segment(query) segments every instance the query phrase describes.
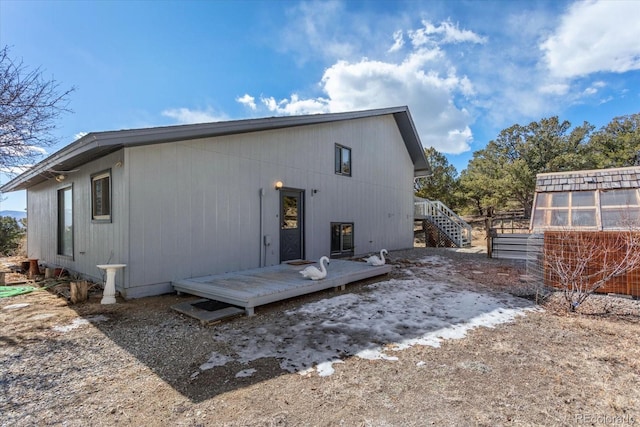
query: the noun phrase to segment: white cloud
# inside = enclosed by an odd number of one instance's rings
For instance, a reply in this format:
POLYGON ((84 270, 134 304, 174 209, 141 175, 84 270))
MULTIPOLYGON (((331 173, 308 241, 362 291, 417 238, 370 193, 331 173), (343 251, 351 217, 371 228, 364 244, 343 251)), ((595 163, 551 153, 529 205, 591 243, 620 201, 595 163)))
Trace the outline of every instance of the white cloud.
POLYGON ((297 94, 292 94, 290 99, 284 99, 277 101, 272 97, 265 97, 261 98, 261 102, 266 106, 268 110, 280 115, 294 115, 311 114, 326 113, 330 112, 328 100, 322 98, 310 99, 300 99, 297 94))
POLYGON ((391 48, 389 48, 388 52, 390 53, 398 51, 404 46, 404 41, 403 34, 402 30, 397 30, 393 35, 394 43, 391 48))
POLYGON ((583 94, 583 95, 588 96, 597 94, 600 91, 607 86, 605 82, 601 81, 595 81, 588 87, 584 89, 583 94))
MULTIPOLYGON (((456 43, 484 44, 486 39, 471 31, 462 29, 448 21, 435 26, 423 20, 424 27, 419 30, 406 32, 412 42, 409 52, 405 52, 400 61, 387 61, 365 58, 350 60, 334 52, 336 59, 324 72, 319 84, 323 96, 307 97, 294 93, 288 98, 278 100, 273 97, 266 96, 261 98, 262 105, 269 111, 279 114, 310 114, 328 112, 338 112, 408 105, 424 146, 431 146, 444 153, 458 154, 469 150, 472 137, 470 126, 474 117, 465 109, 456 106, 456 97, 460 95, 467 97, 475 94, 474 85, 467 76, 459 74, 440 45, 456 43)), ((326 24, 323 17, 314 22, 306 13, 304 19, 307 37, 311 34, 321 39, 322 35, 318 28, 326 24)), ((396 31, 393 35, 393 46, 385 52, 378 52, 378 55, 402 52, 405 46, 403 31, 396 31)), ((331 35, 327 39, 331 45, 331 35)), ((331 8, 339 7, 332 3, 331 8)))
POLYGON ((45 156, 47 154, 47 150, 43 147, 37 146, 27 146, 27 149, 30 154, 33 154, 45 156))
POLYGON ((460 30, 458 24, 455 25, 449 21, 442 22, 437 26, 426 20, 422 22, 424 28, 409 32, 409 36, 414 46, 418 47, 430 44, 448 44, 467 43, 482 44, 486 43, 487 39, 469 30, 460 30))
POLYGON ((469 126, 471 118, 466 111, 456 108, 452 99, 453 92, 460 90, 468 90, 469 81, 459 77, 452 73, 444 76, 428 70, 428 63, 439 56, 432 51, 411 54, 404 62, 399 64, 376 61, 365 59, 356 63, 340 61, 327 70, 322 79, 322 85, 328 97, 329 110, 333 112, 365 109, 405 105, 409 106, 424 145, 433 147, 442 152, 457 154, 468 150, 472 135, 469 126))
POLYGON ((203 110, 193 110, 186 108, 177 108, 175 109, 169 109, 162 111, 162 115, 175 120, 179 124, 187 124, 200 123, 213 122, 226 120, 229 118, 224 114, 217 114, 211 109, 203 110))
POLYGON ((570 87, 568 84, 562 83, 549 83, 551 84, 542 85, 539 89, 540 92, 544 94, 560 95, 564 95, 569 91, 570 87))
POLYGON ((21 174, 25 172, 30 169, 33 165, 31 164, 24 164, 26 165, 16 166, 1 166, 0 169, 0 173, 4 174, 8 176, 13 177, 21 174))
POLYGON ((640 16, 640 1, 583 1, 571 5, 554 34, 547 38, 540 46, 543 51, 546 64, 553 75, 564 78, 574 78, 598 72, 615 72, 620 73, 640 69, 640 26, 637 21, 640 16))
POLYGON ((356 22, 357 16, 349 15, 350 19, 348 26, 342 25, 338 21, 345 18, 347 14, 343 2, 335 1, 311 2, 302 2, 298 4, 287 13, 291 16, 290 23, 282 31, 281 49, 293 51, 297 54, 298 62, 305 62, 319 56, 330 59, 350 57, 358 50, 359 38, 353 38, 345 37, 345 32, 357 31, 359 27, 356 22))
POLYGON ((21 157, 38 156, 43 156, 47 154, 47 152, 45 148, 39 146, 27 145, 23 143, 17 143, 13 141, 13 145, 6 145, 0 146, 0 157, 12 157, 17 158, 21 157))
POLYGON ((310 114, 328 112, 338 112, 408 105, 414 118, 423 143, 446 153, 460 153, 468 150, 472 135, 469 126, 471 118, 467 111, 456 108, 452 100, 452 93, 458 91, 467 93, 471 91, 471 84, 467 78, 457 76, 454 70, 449 70, 449 74, 443 76, 427 68, 428 63, 441 58, 441 52, 437 50, 424 50, 410 55, 400 64, 364 59, 358 62, 339 61, 326 70, 321 80, 321 86, 327 97, 303 99, 294 93, 290 99, 275 100, 272 96, 260 99, 268 110, 280 114, 310 114))
POLYGON ((244 96, 236 98, 237 102, 244 105, 252 110, 256 110, 257 108, 254 97, 249 95, 250 94, 245 94, 244 96))

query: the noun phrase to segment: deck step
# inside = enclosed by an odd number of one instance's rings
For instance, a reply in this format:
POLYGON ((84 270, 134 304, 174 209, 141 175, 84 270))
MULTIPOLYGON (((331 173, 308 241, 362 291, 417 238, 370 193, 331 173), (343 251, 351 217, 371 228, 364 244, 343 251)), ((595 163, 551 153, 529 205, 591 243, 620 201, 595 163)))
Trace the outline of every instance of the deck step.
POLYGON ((203 308, 199 308, 198 306, 212 301, 208 299, 197 299, 173 305, 170 309, 194 318, 200 321, 202 325, 207 325, 218 322, 222 320, 241 315, 245 313, 244 309, 239 307, 228 305, 222 308, 214 310, 208 310, 203 308))

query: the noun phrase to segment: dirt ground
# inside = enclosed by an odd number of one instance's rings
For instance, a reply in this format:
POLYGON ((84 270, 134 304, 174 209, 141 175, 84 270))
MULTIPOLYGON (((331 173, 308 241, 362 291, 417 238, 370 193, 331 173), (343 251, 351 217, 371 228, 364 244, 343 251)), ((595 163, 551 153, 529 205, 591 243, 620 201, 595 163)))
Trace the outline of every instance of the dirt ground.
MULTIPOLYGON (((477 328, 462 339, 444 341, 441 347, 415 346, 395 353, 399 360, 367 360, 351 356, 336 366, 332 376, 290 374, 282 370, 274 358, 259 359, 248 366, 235 362, 194 374, 214 350, 223 352, 225 344, 212 339, 219 325, 204 326, 171 310, 170 306, 191 297, 171 295, 100 305, 100 293, 93 293, 89 302, 73 305, 48 290, 0 300, 0 426, 63 425, 298 426, 528 425, 639 425, 640 417, 640 301, 597 296, 577 314, 566 314, 557 295, 543 303, 544 311, 532 312, 494 328, 477 328), (258 368, 254 376, 236 376, 239 371, 258 368)), ((519 280, 525 272, 521 263, 487 259, 485 254, 461 253, 443 249, 418 248, 390 254, 391 262, 398 267, 390 275, 399 279, 429 255, 453 260, 454 269, 440 275, 449 284, 480 292, 508 291, 527 296, 535 295, 519 280)), ((293 308, 338 294, 328 291, 258 308, 254 317, 239 317, 222 324, 247 335, 293 308)), ((366 292, 367 282, 348 285, 346 292, 366 292)))

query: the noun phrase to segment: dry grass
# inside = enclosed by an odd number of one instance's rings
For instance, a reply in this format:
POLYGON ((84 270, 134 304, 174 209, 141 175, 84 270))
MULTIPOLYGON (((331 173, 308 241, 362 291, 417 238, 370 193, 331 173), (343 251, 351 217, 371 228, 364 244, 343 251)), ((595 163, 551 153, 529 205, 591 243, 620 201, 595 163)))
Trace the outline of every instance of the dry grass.
MULTIPOLYGON (((217 327, 204 327, 171 311, 168 306, 182 299, 175 296, 154 297, 107 306, 100 305, 98 297, 78 306, 68 306, 65 301, 47 292, 39 292, 0 301, 0 321, 3 325, 0 341, 0 414, 0 425, 185 425, 267 426, 276 425, 350 426, 499 425, 575 425, 587 420, 640 422, 640 314, 637 301, 596 298, 584 314, 569 314, 554 308, 554 297, 549 300, 546 312, 533 313, 493 329, 482 328, 471 332, 467 338, 445 342, 440 348, 415 347, 396 353, 398 361, 372 361, 350 358, 334 366, 337 372, 328 377, 282 373, 275 359, 261 359, 246 366, 236 363, 206 371, 195 377, 191 375, 213 350, 224 351, 224 344, 211 339, 217 327), (69 325, 75 318, 103 315, 111 319, 62 333, 52 331, 52 325, 69 325), (255 377, 236 378, 234 373, 247 368, 259 369, 255 377), (1 309, 15 303, 31 304, 21 309, 1 309)), ((455 286, 505 290, 517 285, 522 265, 444 251, 414 250, 414 259, 435 253, 453 258, 456 272, 445 277, 455 286)), ((238 318, 231 323, 241 335, 303 303, 334 295, 328 292, 265 307, 254 318, 238 318)), ((395 260, 409 259, 411 253, 395 254, 395 260)), ((358 292, 360 285, 352 285, 346 290, 358 292)), ((602 421, 583 424, 603 425, 602 421)))

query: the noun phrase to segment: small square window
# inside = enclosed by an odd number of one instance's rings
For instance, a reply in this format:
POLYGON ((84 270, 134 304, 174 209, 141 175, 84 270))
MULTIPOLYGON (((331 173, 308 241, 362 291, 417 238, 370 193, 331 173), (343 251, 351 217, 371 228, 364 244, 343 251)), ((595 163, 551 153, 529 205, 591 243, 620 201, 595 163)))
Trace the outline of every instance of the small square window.
POLYGON ((337 144, 335 146, 335 173, 340 175, 351 176, 351 149, 337 144))
POLYGON ((91 200, 92 204, 92 219, 98 221, 111 221, 111 187, 110 183, 111 179, 110 172, 104 172, 91 177, 91 190, 92 196, 91 200))

